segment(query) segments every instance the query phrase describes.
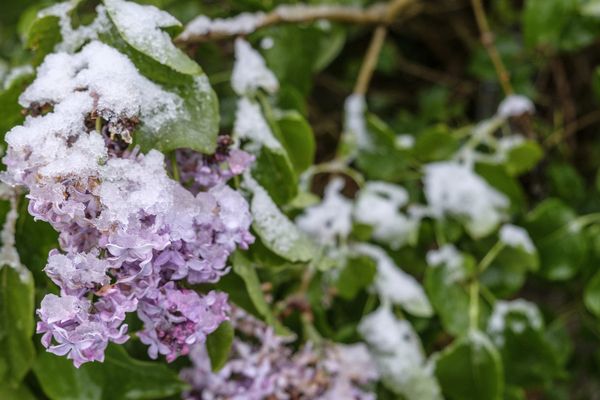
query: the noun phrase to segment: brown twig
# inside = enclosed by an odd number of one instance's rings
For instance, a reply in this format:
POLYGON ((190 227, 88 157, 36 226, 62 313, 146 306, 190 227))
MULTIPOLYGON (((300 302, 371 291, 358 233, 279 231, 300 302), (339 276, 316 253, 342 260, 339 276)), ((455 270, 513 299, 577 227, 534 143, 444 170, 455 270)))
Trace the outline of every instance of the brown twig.
POLYGON ((204 17, 200 17, 203 29, 198 32, 194 32, 195 20, 188 24, 184 32, 175 39, 177 43, 186 45, 213 40, 225 39, 241 35, 245 35, 266 27, 286 23, 308 23, 320 20, 327 20, 333 22, 346 23, 362 25, 377 25, 388 24, 394 20, 390 17, 396 15, 408 5, 416 0, 395 0, 390 3, 377 3, 365 8, 349 6, 331 5, 284 5, 277 7, 269 13, 247 13, 231 18, 211 21, 204 17))
POLYGON ((377 64, 379 56, 387 34, 387 30, 385 26, 381 25, 376 28, 373 34, 369 47, 360 69, 359 73, 353 92, 354 94, 365 95, 375 68, 377 64))
POLYGON ((395 19, 396 15, 413 2, 413 0, 393 0, 387 5, 384 17, 374 32, 365 57, 361 66, 357 80, 354 88, 353 93, 359 95, 365 95, 378 60, 379 56, 387 35, 387 25, 395 19))
POLYGON ((471 0, 473 10, 480 34, 482 43, 488 54, 493 64, 501 86, 505 95, 510 95, 514 93, 510 80, 510 75, 506 68, 494 43, 494 35, 490 28, 482 1, 483 0, 471 0))

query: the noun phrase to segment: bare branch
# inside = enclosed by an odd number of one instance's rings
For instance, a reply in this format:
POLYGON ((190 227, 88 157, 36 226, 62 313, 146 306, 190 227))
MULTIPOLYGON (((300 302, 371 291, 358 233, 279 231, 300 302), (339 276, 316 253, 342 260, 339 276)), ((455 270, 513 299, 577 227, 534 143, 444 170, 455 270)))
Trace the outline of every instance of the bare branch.
POLYGON ((387 25, 393 21, 398 13, 414 2, 413 0, 391 0, 385 7, 384 17, 379 23, 379 25, 373 34, 369 47, 360 69, 358 78, 354 88, 353 93, 358 95, 365 96, 374 70, 377 64, 379 56, 387 35, 387 25))
POLYGON ((390 23, 398 13, 416 0, 397 0, 389 3, 377 3, 367 8, 335 5, 308 5, 304 4, 292 5, 282 5, 277 7, 269 13, 243 13, 235 17, 224 19, 210 19, 205 16, 200 16, 190 22, 185 29, 174 41, 183 44, 190 44, 214 40, 225 39, 240 35, 245 35, 266 27, 286 23, 306 23, 320 20, 361 25, 385 25, 390 23))
POLYGON ((489 56, 492 62, 501 85, 505 95, 507 96, 514 93, 514 91, 510 81, 510 76, 495 45, 494 35, 490 28, 482 1, 483 0, 471 0, 472 7, 481 37, 481 41, 489 56))

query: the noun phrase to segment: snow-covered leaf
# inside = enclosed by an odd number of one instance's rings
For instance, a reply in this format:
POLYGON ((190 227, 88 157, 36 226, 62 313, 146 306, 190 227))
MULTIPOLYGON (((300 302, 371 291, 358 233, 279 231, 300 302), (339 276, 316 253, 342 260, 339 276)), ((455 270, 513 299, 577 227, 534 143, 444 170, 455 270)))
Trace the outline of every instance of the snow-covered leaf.
POLYGON ((198 65, 173 44, 171 38, 168 33, 163 30, 166 28, 181 27, 181 23, 168 13, 150 5, 145 6, 137 4, 132 1, 118 0, 103 0, 112 21, 125 41, 134 48, 158 62, 171 68, 180 73, 188 75, 199 75, 203 72, 198 65))
POLYGON ((245 174, 244 185, 252 194, 252 199, 250 205, 251 212, 254 218, 253 227, 262 240, 266 247, 278 255, 290 261, 297 262, 308 261, 312 259, 316 252, 315 246, 309 238, 302 232, 297 227, 276 205, 263 187, 258 184, 249 174, 245 174))

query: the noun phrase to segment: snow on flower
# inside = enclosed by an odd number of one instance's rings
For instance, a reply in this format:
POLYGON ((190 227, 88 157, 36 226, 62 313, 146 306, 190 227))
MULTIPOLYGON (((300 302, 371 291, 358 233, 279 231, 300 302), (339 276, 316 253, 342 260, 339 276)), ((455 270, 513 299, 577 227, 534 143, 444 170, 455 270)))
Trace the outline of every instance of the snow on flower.
POLYGON ((18 100, 30 111, 43 104, 50 110, 46 114, 31 112, 23 124, 7 133, 8 152, 4 159, 7 169, 3 176, 4 181, 28 188, 29 211, 35 218, 50 223, 58 232, 62 251, 52 250, 45 271, 61 290, 60 296, 47 295, 38 311, 40 318, 36 331, 43 334, 42 344, 53 353, 68 356, 77 366, 90 361, 102 361, 108 342, 122 343, 128 339, 125 314, 136 311, 145 325, 139 337, 149 346, 150 357, 165 355, 168 361, 188 353, 192 345, 200 343, 226 319, 229 308, 226 294, 214 292, 203 295, 181 288, 178 282, 184 279, 191 283, 215 282, 228 271, 227 258, 237 248, 246 248, 254 240, 249 231, 251 220, 248 204, 240 194, 225 184, 228 179, 243 172, 253 160, 251 155, 222 146, 218 155, 204 156, 183 149, 177 160, 185 168, 184 181, 188 188, 168 176, 163 154, 154 150, 144 154, 127 146, 138 123, 157 130, 167 119, 179 117, 182 100, 142 76, 126 56, 100 42, 93 41, 74 54, 61 52, 49 55, 38 69, 38 76, 18 100), (99 121, 102 129, 96 130, 99 121))

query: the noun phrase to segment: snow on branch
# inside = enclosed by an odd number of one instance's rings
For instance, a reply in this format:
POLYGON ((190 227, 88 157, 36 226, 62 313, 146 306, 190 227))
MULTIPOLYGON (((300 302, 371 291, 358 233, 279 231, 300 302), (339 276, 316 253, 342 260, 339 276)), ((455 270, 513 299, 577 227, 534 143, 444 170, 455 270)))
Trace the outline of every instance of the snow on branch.
POLYGON ((328 5, 309 5, 305 4, 289 5, 281 5, 267 13, 260 12, 254 13, 243 13, 231 18, 221 19, 210 19, 202 14, 190 22, 183 31, 175 40, 182 44, 189 44, 211 40, 225 39, 230 37, 249 34, 259 29, 278 24, 287 23, 313 22, 320 20, 326 20, 334 22, 367 25, 378 25, 390 23, 397 14, 405 10, 415 3, 415 0, 392 0, 388 3, 376 3, 366 8, 354 6, 328 5))

